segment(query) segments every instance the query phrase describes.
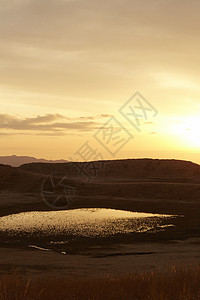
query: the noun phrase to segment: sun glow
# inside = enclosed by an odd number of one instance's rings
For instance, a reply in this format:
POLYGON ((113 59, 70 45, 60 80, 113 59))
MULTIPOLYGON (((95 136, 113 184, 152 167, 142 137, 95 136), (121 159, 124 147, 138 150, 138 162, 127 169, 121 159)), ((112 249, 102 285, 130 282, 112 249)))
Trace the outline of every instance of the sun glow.
POLYGON ((195 117, 191 117, 185 118, 185 120, 177 125, 173 128, 173 133, 181 139, 184 143, 187 148, 200 148, 200 117, 194 116, 195 117))

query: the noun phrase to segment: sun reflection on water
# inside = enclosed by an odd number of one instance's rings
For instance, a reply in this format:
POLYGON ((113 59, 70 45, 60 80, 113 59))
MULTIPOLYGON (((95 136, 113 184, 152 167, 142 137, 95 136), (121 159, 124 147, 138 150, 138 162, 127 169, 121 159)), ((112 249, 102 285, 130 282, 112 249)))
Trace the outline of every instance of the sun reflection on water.
POLYGON ((51 211, 45 212, 41 211, 27 212, 6 216, 0 218, 0 230, 15 235, 20 233, 36 235, 38 234, 48 236, 56 235, 93 237, 100 236, 111 236, 117 234, 125 234, 133 232, 145 232, 155 230, 159 227, 164 229, 165 225, 161 222, 167 218, 171 218, 173 216, 165 215, 133 212, 120 210, 99 208, 90 208, 88 209, 78 209, 63 211, 51 211))

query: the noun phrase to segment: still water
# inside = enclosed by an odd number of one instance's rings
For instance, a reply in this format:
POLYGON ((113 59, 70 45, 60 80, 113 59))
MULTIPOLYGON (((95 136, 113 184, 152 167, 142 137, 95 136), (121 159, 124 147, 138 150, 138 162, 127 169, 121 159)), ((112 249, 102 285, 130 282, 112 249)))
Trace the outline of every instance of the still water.
POLYGON ((0 218, 0 232, 13 236, 23 234, 35 236, 39 235, 48 236, 62 236, 97 237, 104 237, 113 236, 119 234, 127 234, 135 232, 155 232, 161 230, 165 230, 166 227, 173 226, 169 220, 172 220, 175 216, 155 214, 133 212, 120 210, 99 208, 91 208, 85 209, 77 209, 61 211, 50 211, 46 212, 42 211, 25 212, 11 215, 0 218))

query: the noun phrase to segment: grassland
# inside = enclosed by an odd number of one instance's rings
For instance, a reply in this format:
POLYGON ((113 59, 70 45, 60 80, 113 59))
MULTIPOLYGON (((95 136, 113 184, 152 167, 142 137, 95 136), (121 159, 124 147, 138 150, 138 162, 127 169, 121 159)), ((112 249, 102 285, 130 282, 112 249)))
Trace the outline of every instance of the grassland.
POLYGON ((151 272, 141 273, 140 272, 128 275, 117 277, 107 276, 103 278, 94 279, 90 278, 89 279, 72 277, 56 278, 50 278, 46 280, 36 280, 38 281, 24 280, 18 274, 2 275, 0 278, 0 300, 63 300, 67 299, 72 300, 115 300, 119 299, 134 300, 151 300, 196 300, 200 299, 200 268, 196 267, 191 269, 182 269, 178 270, 174 267, 167 272, 163 273, 155 273, 151 272))

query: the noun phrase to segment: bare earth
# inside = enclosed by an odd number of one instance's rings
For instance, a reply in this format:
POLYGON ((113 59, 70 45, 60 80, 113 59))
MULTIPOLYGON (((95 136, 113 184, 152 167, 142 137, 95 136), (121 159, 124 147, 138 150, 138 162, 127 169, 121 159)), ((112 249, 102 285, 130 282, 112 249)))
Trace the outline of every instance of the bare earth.
POLYGON ((116 244, 108 249, 101 247, 90 249, 90 255, 86 254, 83 251, 82 255, 64 255, 51 251, 42 251, 31 249, 29 250, 21 248, 0 248, 0 268, 1 272, 16 270, 24 275, 33 277, 34 276, 60 276, 67 275, 100 277, 109 274, 115 275, 132 273, 138 271, 165 271, 174 266, 181 267, 196 265, 200 263, 200 239, 190 239, 183 241, 174 241, 166 243, 141 243, 133 245, 128 245, 116 244))

